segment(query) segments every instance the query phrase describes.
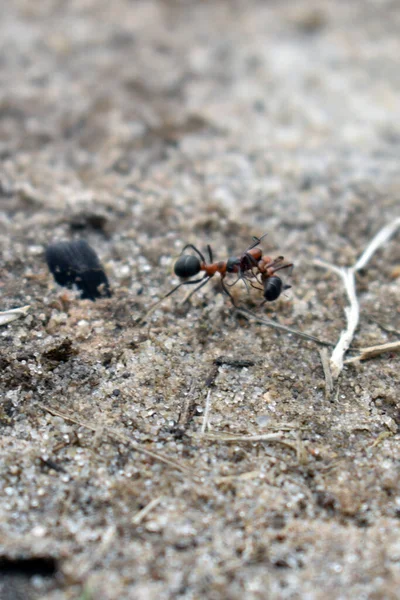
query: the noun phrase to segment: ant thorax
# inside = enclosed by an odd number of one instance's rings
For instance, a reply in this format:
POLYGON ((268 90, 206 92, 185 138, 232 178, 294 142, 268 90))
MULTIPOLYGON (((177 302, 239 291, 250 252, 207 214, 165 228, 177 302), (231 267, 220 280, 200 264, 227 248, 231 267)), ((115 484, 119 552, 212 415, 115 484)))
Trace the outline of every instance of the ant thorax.
POLYGON ((241 268, 241 258, 239 257, 229 257, 226 263, 226 272, 229 273, 238 273, 241 268))

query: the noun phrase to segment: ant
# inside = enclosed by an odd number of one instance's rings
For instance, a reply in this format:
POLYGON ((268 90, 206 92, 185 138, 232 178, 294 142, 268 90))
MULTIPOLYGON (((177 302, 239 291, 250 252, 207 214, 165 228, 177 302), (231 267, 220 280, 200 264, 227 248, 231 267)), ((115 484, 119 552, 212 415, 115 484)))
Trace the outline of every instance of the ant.
MULTIPOLYGON (((274 259, 268 256, 262 254, 261 248, 257 247, 267 234, 265 234, 260 238, 253 236, 254 243, 248 247, 240 257, 233 257, 228 259, 227 263, 229 272, 239 273, 238 277, 234 283, 228 287, 232 287, 237 281, 242 280, 248 289, 247 281, 250 280, 250 285, 256 289, 263 291, 264 301, 261 305, 268 301, 275 301, 285 289, 286 290, 292 287, 289 285, 284 285, 281 278, 274 274, 279 270, 293 267, 293 263, 284 263, 284 257, 280 256, 274 259), (261 288, 253 284, 250 278, 254 278, 262 286, 261 288)), ((225 287, 222 281, 223 288, 225 287)))
POLYGON ((248 280, 251 286, 262 291, 264 298, 263 303, 276 300, 284 290, 288 289, 292 286, 282 284, 282 279, 274 274, 280 270, 291 267, 293 263, 284 263, 284 257, 280 256, 274 259, 268 256, 263 256, 262 251, 258 246, 266 234, 260 238, 253 236, 253 243, 239 256, 231 257, 224 261, 214 262, 212 248, 207 244, 207 250, 209 257, 209 263, 202 252, 192 244, 188 244, 183 248, 181 256, 177 260, 174 266, 174 274, 183 280, 155 304, 151 308, 141 320, 142 322, 155 307, 166 298, 170 296, 182 286, 199 284, 187 297, 184 302, 188 302, 192 295, 204 286, 216 273, 220 273, 222 290, 230 299, 234 307, 238 306, 228 288, 233 286, 242 279, 248 289, 248 280), (238 274, 237 279, 230 285, 225 283, 225 276, 231 273, 238 274), (203 270, 204 276, 194 280, 188 278, 198 275, 203 270), (183 254, 189 248, 197 254, 183 254), (254 278, 262 287, 253 285, 254 278))

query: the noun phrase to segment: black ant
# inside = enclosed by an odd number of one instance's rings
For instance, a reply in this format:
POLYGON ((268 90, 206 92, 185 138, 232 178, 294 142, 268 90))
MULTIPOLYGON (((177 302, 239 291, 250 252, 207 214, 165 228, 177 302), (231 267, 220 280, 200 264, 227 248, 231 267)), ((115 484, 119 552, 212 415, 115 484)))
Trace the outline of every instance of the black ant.
POLYGON ((248 247, 242 255, 229 258, 225 261, 214 262, 212 248, 207 244, 207 249, 209 257, 208 263, 201 251, 192 244, 188 244, 183 248, 181 256, 177 260, 174 266, 174 274, 183 280, 155 304, 151 308, 141 320, 142 322, 158 304, 178 290, 181 286, 199 284, 186 298, 184 302, 188 302, 192 295, 204 286, 216 273, 220 273, 223 292, 228 296, 236 308, 236 303, 228 288, 236 284, 240 279, 247 285, 248 280, 252 287, 263 290, 264 303, 276 300, 284 290, 292 287, 283 284, 282 280, 274 274, 281 269, 292 267, 292 263, 284 263, 284 257, 280 256, 274 259, 268 256, 263 256, 261 248, 257 247, 266 234, 260 238, 253 237, 254 242, 248 247), (238 274, 236 281, 230 285, 225 283, 225 276, 230 273, 238 274), (188 278, 198 275, 202 270, 205 276, 192 280, 188 278), (183 253, 189 248, 193 250, 197 256, 183 253), (261 288, 253 284, 254 279, 262 286, 261 288))

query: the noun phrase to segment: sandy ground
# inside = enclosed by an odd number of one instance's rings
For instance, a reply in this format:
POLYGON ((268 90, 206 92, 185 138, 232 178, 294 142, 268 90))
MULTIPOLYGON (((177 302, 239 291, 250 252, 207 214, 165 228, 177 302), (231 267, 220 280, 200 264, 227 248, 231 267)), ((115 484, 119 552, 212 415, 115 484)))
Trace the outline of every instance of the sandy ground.
MULTIPOLYGON (((344 325, 345 296, 338 277, 311 264, 315 258, 350 266, 379 228, 400 215, 400 37, 399 1, 182 1, 2 1, 0 24, 0 311, 30 304, 29 316, 0 328, 0 524, 0 596, 2 600, 251 599, 399 598, 400 583, 399 354, 389 353, 357 365, 346 366, 331 393, 327 393, 319 346, 235 315, 215 278, 185 306, 183 289, 159 306, 144 327, 136 323, 150 305, 177 283, 170 270, 184 243, 211 244, 218 259, 243 252, 254 235, 269 233, 262 246, 272 255, 284 254, 296 267, 286 281, 294 287, 275 303, 257 310, 261 294, 234 287, 235 299, 261 315, 335 343, 344 325), (93 303, 57 288, 46 267, 43 250, 51 240, 84 238, 99 252, 114 291, 113 297, 93 303), (228 441, 220 436, 253 436, 277 434, 281 441, 228 441), (201 435, 207 394, 210 402, 208 437, 201 435), (226 364, 226 359, 250 361, 245 367, 226 364)), ((356 278, 362 318, 349 357, 360 347, 399 340, 399 235, 386 244, 356 278)))

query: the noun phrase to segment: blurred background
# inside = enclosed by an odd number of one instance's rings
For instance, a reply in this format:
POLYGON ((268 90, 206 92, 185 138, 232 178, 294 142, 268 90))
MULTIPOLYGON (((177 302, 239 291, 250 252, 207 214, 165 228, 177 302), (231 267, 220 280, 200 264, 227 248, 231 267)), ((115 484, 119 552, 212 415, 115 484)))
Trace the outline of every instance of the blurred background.
MULTIPOLYGON (((39 207, 72 214, 79 228, 79 214, 93 206, 114 224, 118 234, 130 227, 135 228, 136 253, 151 240, 180 234, 183 240, 205 238, 215 231, 225 233, 225 243, 236 246, 227 223, 246 225, 256 234, 270 232, 273 245, 311 244, 323 239, 325 248, 334 248, 358 236, 369 235, 378 222, 391 217, 399 183, 398 166, 400 135, 399 73, 398 68, 400 11, 398 1, 259 1, 121 0, 111 3, 103 0, 23 2, 3 3, 0 24, 0 140, 3 201, 23 210, 27 235, 39 207)), ((66 234, 65 227, 52 219, 53 234, 66 234)))
MULTIPOLYGON (((154 312, 150 329, 134 326, 150 304, 177 283, 170 270, 184 244, 212 245, 216 260, 243 253, 254 235, 268 234, 262 244, 266 251, 295 263, 288 293, 262 309, 285 324, 335 342, 343 325, 344 296, 335 274, 315 269, 313 258, 350 266, 376 232, 400 213, 400 3, 395 0, 40 0, 0 1, 0 310, 30 304, 29 316, 0 330, 1 478, 8 498, 0 506, 2 556, 41 554, 60 561, 59 576, 48 586, 17 592, 15 576, 7 598, 186 599, 397 598, 400 585, 399 515, 398 358, 391 354, 359 368, 347 367, 333 398, 326 397, 324 376, 316 347, 232 315, 231 306, 218 292, 218 277, 182 308, 182 289, 154 312), (115 296, 94 303, 59 294, 45 264, 44 251, 49 241, 87 239, 105 266, 115 296), (202 482, 110 443, 97 446, 92 433, 44 412, 42 404, 72 412, 96 425, 115 427, 127 437, 189 465, 202 482), (205 402, 205 380, 214 372, 210 425, 217 431, 248 435, 283 430, 294 446, 198 442, 205 402), (212 365, 221 354, 254 360, 249 369, 212 365), (131 518, 158 497, 159 503, 139 525, 131 518)), ((399 333, 399 238, 381 248, 357 282, 363 316, 354 346, 386 342, 399 333)), ((234 292, 253 310, 261 299, 237 286, 234 292)))

